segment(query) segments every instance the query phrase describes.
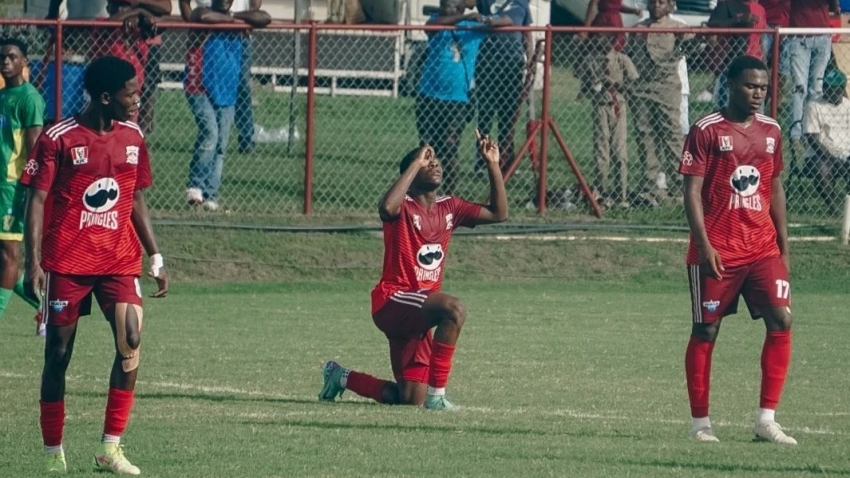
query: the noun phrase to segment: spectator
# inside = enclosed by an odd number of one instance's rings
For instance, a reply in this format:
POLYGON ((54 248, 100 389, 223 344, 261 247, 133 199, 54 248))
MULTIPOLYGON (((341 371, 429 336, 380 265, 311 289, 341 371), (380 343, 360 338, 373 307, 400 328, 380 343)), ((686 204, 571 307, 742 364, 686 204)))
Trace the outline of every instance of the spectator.
MULTIPOLYGON (((681 92, 680 117, 680 126, 683 136, 687 136, 690 129, 690 121, 689 117, 690 111, 690 86, 687 61, 687 56, 683 56, 679 61, 678 72, 682 87, 681 92)), ((670 18, 681 23, 686 23, 683 19, 671 13, 670 18)))
MULTIPOLYGON (((192 31, 186 61, 185 92, 198 129, 191 162, 187 190, 187 202, 191 205, 202 204, 207 210, 214 211, 219 209, 219 194, 225 153, 234 119, 234 106, 237 101, 242 62, 242 33, 237 31, 220 31, 202 32, 192 31)), ((271 19, 266 11, 256 10, 245 12, 230 13, 232 0, 213 0, 210 7, 198 7, 191 12, 190 21, 209 24, 244 23, 260 29, 270 23, 271 19)))
MULTIPOLYGON (((482 45, 475 73, 475 94, 478 117, 477 126, 482 135, 489 135, 494 118, 498 125, 498 141, 502 160, 512 161, 514 157, 514 118, 519 108, 526 64, 525 56, 530 54, 530 37, 519 32, 501 33, 493 30, 482 45)), ((532 23, 528 0, 476 0, 476 8, 482 16, 484 24, 490 27, 517 26, 526 26, 532 23)), ((486 165, 479 153, 475 171, 486 171, 486 165)))
MULTIPOLYGON (((680 121, 682 87, 679 72, 679 63, 683 56, 681 48, 683 41, 693 38, 691 34, 653 33, 630 34, 624 51, 634 62, 640 77, 635 83, 630 98, 630 107, 633 114, 639 155, 646 177, 638 203, 653 206, 658 206, 671 200, 668 182, 673 182, 672 189, 678 189, 680 182, 677 167, 682 145, 680 121)), ((636 27, 649 29, 660 28, 682 28, 688 25, 668 17, 675 5, 674 0, 650 0, 648 4, 649 18, 638 23, 636 27)))
MULTIPOLYGON (((249 31, 245 31, 240 37, 242 45, 241 69, 235 108, 235 122, 238 133, 238 152, 246 154, 254 150, 254 128, 253 109, 251 89, 251 71, 253 56, 252 40, 249 31)), ((262 0, 234 0, 230 11, 235 13, 258 12, 262 7, 262 0)), ((190 6, 191 0, 179 0, 179 8, 184 21, 191 21, 190 17, 192 10, 190 6)), ((195 0, 196 7, 211 8, 211 0, 195 0)))
MULTIPOLYGON (((68 0, 66 5, 67 13, 67 19, 72 20, 83 20, 105 18, 109 16, 107 12, 107 0, 68 0)), ((65 0, 51 0, 50 2, 47 19, 59 19, 61 6, 65 3, 65 0)))
POLYGON ((617 50, 618 34, 595 35, 590 41, 589 51, 580 65, 578 75, 582 82, 583 97, 590 99, 594 107, 594 152, 597 168, 594 187, 600 204, 609 208, 617 204, 628 207, 627 108, 625 93, 630 83, 638 79, 638 72, 629 57, 617 50), (615 188, 611 187, 609 176, 613 156, 619 171, 619 182, 615 188))
POLYGON ((827 207, 831 209, 841 204, 835 191, 834 182, 837 177, 843 177, 850 187, 850 101, 846 96, 846 76, 836 68, 830 68, 823 78, 823 92, 822 97, 807 103, 802 127, 813 153, 811 160, 814 166, 816 189, 823 199, 827 207))
MULTIPOLYGON (((787 28, 790 24, 790 0, 758 0, 765 11, 767 24, 768 28, 787 28)), ((776 87, 780 93, 783 91, 784 79, 790 72, 788 56, 788 48, 789 36, 781 36, 779 56, 779 83, 776 87)), ((768 66, 773 66, 773 46, 774 34, 762 34, 762 43, 763 57, 768 66)), ((772 95, 768 95, 769 100, 772 95)))
MULTIPOLYGON (((767 28, 765 9, 755 0, 726 0, 719 3, 709 17, 708 26, 712 28, 727 28, 760 29, 767 28)), ((762 43, 760 34, 744 34, 731 36, 721 36, 718 40, 721 57, 717 66, 718 71, 725 72, 733 59, 745 55, 763 59, 762 43)), ((722 79, 715 82, 714 102, 717 108, 721 109, 725 107, 728 100, 728 93, 726 89, 727 82, 722 79)))
POLYGON ((464 129, 471 116, 470 93, 479 47, 488 34, 482 29, 468 29, 483 26, 479 21, 482 16, 477 12, 464 15, 465 0, 441 0, 439 14, 430 16, 427 25, 455 25, 466 29, 435 31, 428 31, 428 48, 416 104, 416 123, 420 141, 433 147, 437 158, 443 165, 443 187, 445 194, 454 194, 458 176, 458 146, 464 129))
MULTIPOLYGON (((155 15, 162 15, 170 13, 171 5, 169 0, 109 0, 107 6, 107 12, 110 16, 105 20, 123 22, 123 28, 119 29, 98 28, 94 30, 93 38, 89 56, 91 60, 105 56, 115 56, 131 63, 137 71, 137 81, 139 85, 147 85, 149 81, 146 74, 149 70, 150 57, 149 52, 149 41, 158 36, 155 15)), ((145 105, 152 97, 152 92, 146 92, 144 86, 142 86, 140 112, 151 107, 145 105)), ((138 117, 131 120, 137 121, 138 117)))
MULTIPOLYGON (((592 26, 597 27, 623 27, 621 13, 636 15, 639 19, 643 14, 642 10, 623 5, 623 0, 590 0, 584 22, 584 26, 588 27, 592 26)), ((625 44, 625 34, 620 33, 616 35, 613 47, 616 51, 620 52, 625 44)), ((586 37, 587 33, 581 33, 579 37, 586 37)))
MULTIPOLYGON (((794 88, 792 92, 792 108, 790 134, 793 147, 801 157, 804 150, 801 125, 806 102, 819 98, 822 92, 822 82, 832 52, 830 35, 805 35, 789 39, 789 64, 794 88)), ((790 0, 790 27, 795 28, 831 28, 829 12, 839 13, 838 0, 790 0)))

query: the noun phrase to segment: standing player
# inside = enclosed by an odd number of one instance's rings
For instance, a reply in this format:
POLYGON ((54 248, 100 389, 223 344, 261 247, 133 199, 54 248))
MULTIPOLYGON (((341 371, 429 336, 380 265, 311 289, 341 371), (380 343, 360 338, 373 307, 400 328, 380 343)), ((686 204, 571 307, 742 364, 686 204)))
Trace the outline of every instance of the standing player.
MULTIPOLYGON (((23 239, 26 190, 19 182, 29 155, 42 131, 45 103, 37 89, 24 79, 24 70, 28 63, 26 43, 16 39, 1 39, 0 44, 0 72, 6 87, 0 90, 0 165, 6 173, 0 184, 0 212, 2 219, 0 230, 0 317, 5 310, 13 292, 19 295, 33 307, 38 308, 39 303, 25 293, 23 282, 19 269, 20 244, 23 239)), ((44 328, 37 314, 37 334, 42 335, 44 328)))
POLYGON ((47 326, 45 357, 41 386, 40 419, 48 471, 63 472, 66 468, 62 442, 65 413, 65 375, 74 347, 78 318, 90 314, 92 293, 112 328, 116 352, 111 371, 101 446, 95 457, 95 469, 137 475, 141 472, 125 458, 119 443, 132 409, 137 372, 143 313, 139 278, 142 266, 140 240, 150 258, 150 275, 156 279, 158 290, 152 297, 165 297, 168 283, 153 232, 143 190, 152 184, 148 152, 142 133, 137 124, 126 121, 139 109, 139 87, 133 65, 116 57, 106 56, 93 61, 85 70, 84 81, 92 100, 82 114, 57 123, 42 134, 26 167, 22 182, 30 187, 26 212, 26 281, 34 294, 45 289, 43 313, 47 326), (45 199, 50 196, 50 212, 45 214, 45 199))
POLYGON ((692 305, 693 327, 685 358, 687 383, 692 417, 692 437, 701 442, 717 442, 708 415, 711 356, 722 318, 737 312, 738 298, 743 295, 752 318, 763 318, 767 330, 761 357, 762 376, 760 400, 754 431, 756 439, 794 446, 796 441, 784 433, 774 418, 789 366, 791 350, 791 319, 789 289, 789 254, 786 215, 786 201, 780 174, 783 168, 781 130, 774 120, 758 113, 764 101, 768 88, 767 66, 760 60, 750 56, 741 56, 732 61, 726 75, 730 101, 725 108, 700 119, 691 128, 681 160, 680 171, 684 176, 684 203, 691 234, 687 259, 692 305))
POLYGON ((380 403, 416 405, 438 410, 454 408, 445 393, 457 340, 466 317, 465 307, 459 299, 440 291, 447 253, 453 230, 458 227, 501 222, 507 220, 508 208, 504 183, 499 166, 499 152, 497 143, 486 136, 482 138, 476 129, 480 154, 487 162, 490 184, 489 205, 474 204, 451 196, 437 196, 436 191, 442 181, 442 168, 430 145, 411 151, 401 160, 399 177, 380 202, 379 213, 383 226, 385 251, 382 278, 372 292, 372 316, 375 324, 386 336, 389 342, 391 363, 395 382, 385 381, 364 373, 346 369, 331 360, 324 365, 324 384, 318 400, 333 401, 347 389, 380 403))

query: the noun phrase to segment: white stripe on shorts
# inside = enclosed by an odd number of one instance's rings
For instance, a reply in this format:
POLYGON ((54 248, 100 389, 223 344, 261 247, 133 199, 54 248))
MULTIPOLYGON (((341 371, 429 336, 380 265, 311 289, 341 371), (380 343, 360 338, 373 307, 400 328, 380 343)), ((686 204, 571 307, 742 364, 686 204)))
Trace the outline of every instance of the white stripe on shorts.
POLYGON ((411 292, 406 292, 398 291, 391 296, 390 299, 396 302, 405 304, 421 308, 423 305, 427 295, 419 293, 411 292))
POLYGON ((46 325, 48 321, 48 313, 49 309, 48 304, 49 290, 50 278, 50 274, 48 271, 45 275, 45 292, 41 298, 40 308, 41 306, 42 316, 41 323, 46 325))
POLYGON ((701 286, 699 265, 689 265, 688 268, 689 279, 691 289, 692 313, 692 317, 693 323, 703 323, 703 319, 701 305, 701 286))

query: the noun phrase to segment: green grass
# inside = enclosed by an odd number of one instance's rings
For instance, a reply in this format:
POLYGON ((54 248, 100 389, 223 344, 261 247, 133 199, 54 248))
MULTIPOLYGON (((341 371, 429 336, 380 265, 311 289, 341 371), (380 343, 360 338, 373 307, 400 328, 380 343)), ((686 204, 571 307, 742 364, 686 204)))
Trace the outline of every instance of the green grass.
MULTIPOLYGON (((125 438, 127 454, 148 476, 177 477, 241 476, 422 476, 429 473, 451 476, 789 476, 850 474, 850 411, 846 407, 847 382, 842 364, 850 360, 850 350, 844 345, 843 320, 850 303, 846 295, 809 293, 795 296, 796 335, 793 365, 778 418, 801 443, 794 449, 751 443, 751 423, 757 401, 762 324, 739 315, 726 324, 715 357, 712 412, 722 444, 709 447, 689 441, 682 358, 689 327, 686 286, 671 292, 646 292, 637 287, 602 287, 549 280, 532 284, 449 282, 446 289, 464 298, 470 311, 448 390, 462 409, 456 413, 430 413, 419 409, 376 405, 347 393, 340 404, 319 404, 314 400, 320 386, 319 364, 327 357, 385 378, 389 373, 385 341, 367 317, 369 281, 339 281, 329 285, 285 286, 249 293, 226 286, 177 287, 168 300, 147 302, 143 358, 135 411, 125 438)), ((8 477, 40 476, 41 460, 37 405, 41 339, 33 338, 22 307, 16 302, 0 324, 3 364, 0 368, 0 467, 8 477)), ((90 457, 100 432, 111 348, 107 325, 97 315, 83 320, 68 383, 66 441, 70 471, 75 476, 89 476, 90 457)))
MULTIPOLYGON (((464 299, 470 314, 459 344, 449 388, 451 398, 463 408, 456 413, 431 413, 413 408, 380 406, 347 394, 339 404, 317 404, 321 362, 330 358, 382 378, 390 375, 385 340, 368 318, 370 290, 378 273, 382 244, 375 234, 281 234, 168 226, 158 232, 174 282, 168 299, 147 301, 137 402, 125 439, 127 455, 149 477, 326 477, 425 476, 729 476, 764 477, 850 474, 850 414, 844 365, 850 358, 845 342, 850 253, 832 243, 793 243, 792 290, 796 324, 793 363, 778 419, 801 444, 793 449, 749 442, 758 393, 762 324, 740 314, 727 320, 715 353, 711 412, 722 443, 709 447, 690 441, 682 356, 689 331, 687 284, 682 263, 684 244, 593 241, 503 241, 484 236, 460 236, 454 241, 444 289, 464 299)), ((0 323, 0 476, 42 476, 37 401, 43 342, 32 335, 31 313, 15 298, 0 323)), ((90 458, 100 435, 112 347, 107 325, 97 313, 82 320, 68 382, 65 443, 72 476, 89 476, 90 458)))

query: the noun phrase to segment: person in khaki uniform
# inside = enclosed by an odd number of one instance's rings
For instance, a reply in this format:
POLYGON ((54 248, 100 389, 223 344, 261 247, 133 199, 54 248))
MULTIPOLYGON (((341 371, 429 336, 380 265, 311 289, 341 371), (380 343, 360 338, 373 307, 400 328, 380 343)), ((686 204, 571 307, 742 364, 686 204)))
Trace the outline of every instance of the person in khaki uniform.
POLYGON ((597 170, 592 182, 599 201, 605 207, 611 207, 617 204, 628 207, 627 105, 625 94, 630 84, 639 78, 637 70, 631 59, 616 48, 617 35, 598 35, 591 38, 588 51, 579 67, 579 77, 582 82, 582 90, 583 96, 590 99, 594 108, 593 118, 594 148, 597 170), (612 159, 616 161, 619 171, 619 181, 615 188, 611 188, 611 183, 609 178, 612 159))
MULTIPOLYGON (((684 41, 693 39, 693 34, 654 33, 638 33, 630 35, 624 52, 633 60, 640 77, 634 84, 630 98, 630 107, 633 113, 639 157, 645 169, 645 183, 640 197, 643 204, 658 206, 670 200, 681 189, 677 167, 683 144, 679 124, 681 101, 681 82, 678 72, 678 66, 683 54, 680 48, 684 41)), ((676 3, 672 0, 649 0, 648 7, 650 17, 635 26, 650 29, 682 28, 686 25, 669 17, 676 3)))

